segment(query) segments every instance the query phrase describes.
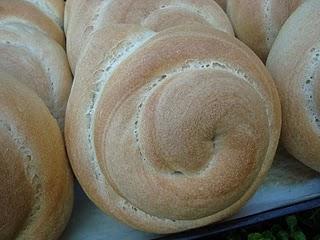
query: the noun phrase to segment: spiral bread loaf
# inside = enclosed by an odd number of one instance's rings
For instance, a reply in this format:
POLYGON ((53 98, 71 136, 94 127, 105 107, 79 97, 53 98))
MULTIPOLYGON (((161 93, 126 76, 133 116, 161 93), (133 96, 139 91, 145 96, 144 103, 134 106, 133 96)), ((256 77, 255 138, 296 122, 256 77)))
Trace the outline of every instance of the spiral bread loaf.
POLYGON ((320 171, 320 1, 316 0, 310 0, 301 5, 287 21, 281 30, 272 48, 267 61, 267 66, 272 74, 278 88, 282 104, 283 112, 282 142, 289 152, 304 163, 315 170, 320 171))
MULTIPOLYGON (((124 16, 138 16, 139 20, 131 20, 136 24, 122 24, 102 21, 97 16, 96 22, 102 23, 99 27, 80 23, 83 29, 92 26, 92 32, 83 46, 81 56, 75 56, 75 79, 67 109, 65 133, 68 153, 74 171, 85 192, 101 209, 133 227, 141 230, 160 233, 168 233, 186 230, 221 220, 234 213, 250 198, 262 181, 273 160, 280 132, 280 107, 276 89, 265 67, 254 53, 230 34, 214 29, 214 24, 202 24, 197 20, 194 24, 182 25, 174 21, 158 32, 150 27, 141 24, 140 17, 146 8, 141 8, 143 2, 151 5, 162 1, 133 1, 138 4, 124 16)), ((73 29, 72 18, 83 16, 70 7, 67 19, 67 36, 73 37, 71 32, 86 32, 73 29)), ((127 8, 126 2, 110 1, 104 10, 109 13, 108 8, 121 3, 127 8)), ((207 1, 184 1, 192 4, 207 1)), ((178 5, 183 1, 169 1, 178 5)), ((213 8, 220 8, 212 1, 213 8)), ((103 19, 108 15, 100 12, 103 19)))
POLYGON ((264 61, 265 61, 273 43, 281 27, 290 15, 304 0, 227 0, 227 11, 233 25, 235 31, 238 38, 245 43, 264 61))
POLYGON ((0 221, 0 239, 4 240, 8 239, 57 239, 64 228, 69 218, 73 203, 72 177, 69 169, 63 141, 60 131, 56 122, 41 99, 31 90, 8 74, 0 72, 0 173, 0 210, 1 214, 0 221))
POLYGON ((212 0, 203 0, 199 1, 193 0, 163 0, 159 1, 151 0, 128 0, 124 1, 110 0, 105 1, 97 0, 69 0, 66 4, 66 21, 65 28, 67 39, 67 44, 68 56, 71 68, 74 71, 83 44, 87 43, 89 35, 98 28, 107 24, 137 24, 157 32, 170 27, 182 24, 200 23, 208 25, 229 33, 233 34, 233 30, 228 18, 221 8, 212 0))
POLYGON ((61 45, 64 46, 64 35, 62 29, 63 20, 62 16, 63 10, 63 1, 49 1, 43 0, 39 1, 31 0, 0 0, 0 70, 5 71, 13 76, 18 80, 22 82, 35 91, 47 105, 53 115, 58 121, 63 129, 65 110, 72 82, 72 77, 65 52, 61 45))

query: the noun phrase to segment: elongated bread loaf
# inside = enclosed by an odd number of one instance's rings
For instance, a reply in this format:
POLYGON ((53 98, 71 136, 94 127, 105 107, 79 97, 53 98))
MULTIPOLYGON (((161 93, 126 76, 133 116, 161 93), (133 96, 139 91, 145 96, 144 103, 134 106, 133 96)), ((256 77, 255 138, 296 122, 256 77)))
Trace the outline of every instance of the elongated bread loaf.
POLYGON ((186 24, 199 23, 233 34, 233 30, 230 22, 227 16, 215 1, 211 0, 203 0, 199 1, 193 0, 163 0, 159 1, 151 0, 128 0, 124 1, 112 0, 105 1, 97 0, 68 0, 66 6, 66 13, 67 17, 66 29, 68 57, 72 71, 74 72, 76 64, 84 45, 88 42, 88 38, 92 32, 106 24, 134 24, 151 29, 156 32, 163 30, 170 27, 186 24))
POLYGON ((11 76, 0 72, 0 179, 0 210, 1 214, 0 221, 0 239, 4 240, 17 239, 26 239, 49 240, 58 239, 68 220, 72 209, 73 197, 72 176, 68 164, 63 139, 57 124, 40 98, 32 91, 11 76))
POLYGON ((281 27, 290 15, 304 0, 227 0, 227 11, 233 25, 235 31, 238 38, 245 43, 264 61, 266 61, 268 54, 275 39, 281 27))
POLYGON ((282 28, 272 48, 267 61, 267 66, 271 73, 277 85, 281 99, 283 111, 283 115, 282 142, 289 152, 308 166, 320 172, 320 1, 316 0, 310 0, 300 6, 287 21, 282 28))
POLYGON ((139 25, 107 24, 92 34, 84 49, 76 67, 74 85, 67 108, 65 133, 68 152, 73 169, 81 185, 90 198, 103 210, 133 227, 141 230, 160 233, 170 233, 198 227, 221 220, 238 211, 254 193, 264 178, 271 165, 276 149, 280 133, 280 106, 276 89, 270 76, 259 58, 248 48, 229 34, 214 29, 207 25, 192 25, 169 28, 158 33, 139 25))

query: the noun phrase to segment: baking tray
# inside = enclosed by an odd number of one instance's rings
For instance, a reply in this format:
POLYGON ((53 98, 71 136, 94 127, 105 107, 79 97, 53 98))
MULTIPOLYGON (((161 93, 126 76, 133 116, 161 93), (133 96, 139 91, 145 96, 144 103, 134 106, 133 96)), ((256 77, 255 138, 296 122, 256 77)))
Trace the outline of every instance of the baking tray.
POLYGON ((78 185, 76 185, 75 192, 75 201, 74 210, 70 221, 61 239, 64 240, 104 240, 111 239, 128 240, 173 239, 198 239, 204 237, 208 237, 241 227, 243 227, 284 215, 290 214, 320 206, 320 175, 314 171, 306 167, 296 160, 283 150, 279 150, 277 154, 273 165, 267 177, 262 185, 248 203, 234 216, 221 223, 216 224, 178 234, 163 236, 138 231, 131 228, 106 215, 93 204, 86 196, 78 185))

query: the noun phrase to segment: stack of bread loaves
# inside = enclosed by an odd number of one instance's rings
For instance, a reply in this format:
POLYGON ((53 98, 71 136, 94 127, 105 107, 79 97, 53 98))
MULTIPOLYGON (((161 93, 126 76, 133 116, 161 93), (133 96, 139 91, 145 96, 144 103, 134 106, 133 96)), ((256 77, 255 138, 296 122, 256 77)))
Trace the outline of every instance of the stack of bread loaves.
POLYGON ((0 144, 0 214, 0 239, 57 239, 67 223, 71 212, 73 201, 72 176, 69 168, 63 140, 59 125, 63 129, 64 121, 64 115, 72 79, 64 49, 63 16, 64 0, 0 0, 0 7, 0 144))
POLYGON ((86 193, 101 209, 137 229, 160 233, 175 232, 197 227, 221 220, 234 213, 251 197, 265 176, 272 162, 278 142, 280 131, 280 104, 275 86, 264 65, 250 49, 234 37, 230 22, 218 4, 211 0, 128 0, 124 1, 112 0, 67 0, 65 23, 68 55, 75 78, 67 109, 65 130, 67 147, 73 170, 86 193))
POLYGON ((320 0, 312 0, 148 0, 68 0, 64 9, 64 0, 0 0, 0 213, 0 239, 58 239, 69 218, 73 200, 72 179, 64 146, 63 134, 73 170, 86 194, 102 210, 136 229, 158 233, 171 233, 194 228, 222 220, 238 211, 256 191, 266 175, 272 163, 280 136, 281 121, 280 102, 283 110, 282 142, 289 152, 308 166, 320 172, 320 0), (71 92, 71 70, 75 76, 71 92), (65 44, 63 27, 68 40, 65 44), (267 61, 267 69, 262 62, 267 61))

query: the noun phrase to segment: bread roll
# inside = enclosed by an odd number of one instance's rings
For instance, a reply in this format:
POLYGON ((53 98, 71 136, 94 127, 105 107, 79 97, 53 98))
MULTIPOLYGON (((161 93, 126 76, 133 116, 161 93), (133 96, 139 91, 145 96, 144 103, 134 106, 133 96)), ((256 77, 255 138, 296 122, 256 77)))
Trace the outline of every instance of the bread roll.
POLYGON ((308 166, 320 172, 320 1, 316 0, 310 0, 300 6, 287 21, 282 28, 272 48, 267 62, 267 66, 271 73, 277 85, 281 99, 283 111, 283 125, 281 138, 284 145, 291 154, 308 166))
MULTIPOLYGON (((12 23, 18 23, 27 25, 36 29, 59 43, 63 47, 65 47, 65 39, 61 24, 62 19, 57 16, 53 20, 52 18, 54 13, 50 13, 49 8, 45 3, 53 2, 49 0, 10 0, 0 0, 0 21, 1 25, 4 25, 12 23)), ((62 6, 58 4, 61 0, 56 0, 57 8, 60 9, 62 6)))
POLYGON ((13 24, 0 25, 0 70, 6 71, 35 91, 42 99, 48 107, 53 116, 57 119, 61 128, 63 128, 65 111, 68 98, 72 82, 72 76, 69 67, 66 55, 63 48, 57 43, 40 32, 23 24, 17 23, 13 24))
POLYGON ((112 0, 108 1, 92 0, 67 0, 67 14, 71 16, 67 18, 68 23, 66 27, 67 43, 68 56, 72 71, 74 72, 77 61, 84 44, 88 42, 89 35, 98 28, 102 27, 106 24, 137 24, 157 32, 165 29, 171 27, 184 24, 201 23, 226 32, 233 34, 233 30, 230 22, 227 16, 215 1, 211 0, 204 0, 200 1, 192 0, 130 0, 122 1, 112 0))
POLYGON ((204 25, 194 25, 174 27, 157 33, 137 25, 121 25, 113 24, 93 33, 76 68, 74 85, 67 108, 65 135, 70 160, 74 171, 83 189, 99 208, 133 227, 141 230, 159 233, 171 233, 194 228, 222 220, 238 211, 254 193, 264 178, 271 165, 276 149, 280 132, 280 106, 277 92, 272 80, 264 66, 250 49, 230 35, 204 25))
POLYGON ((0 186, 0 210, 1 214, 0 221, 0 239, 4 240, 17 239, 29 239, 46 240, 57 239, 63 230, 69 218, 73 203, 73 190, 72 177, 69 167, 62 137, 57 124, 40 98, 21 83, 0 71, 0 186))
POLYGON ((282 25, 290 15, 304 0, 228 0, 227 4, 227 12, 230 18, 237 36, 242 41, 248 45, 264 62, 265 62, 272 45, 282 25))

